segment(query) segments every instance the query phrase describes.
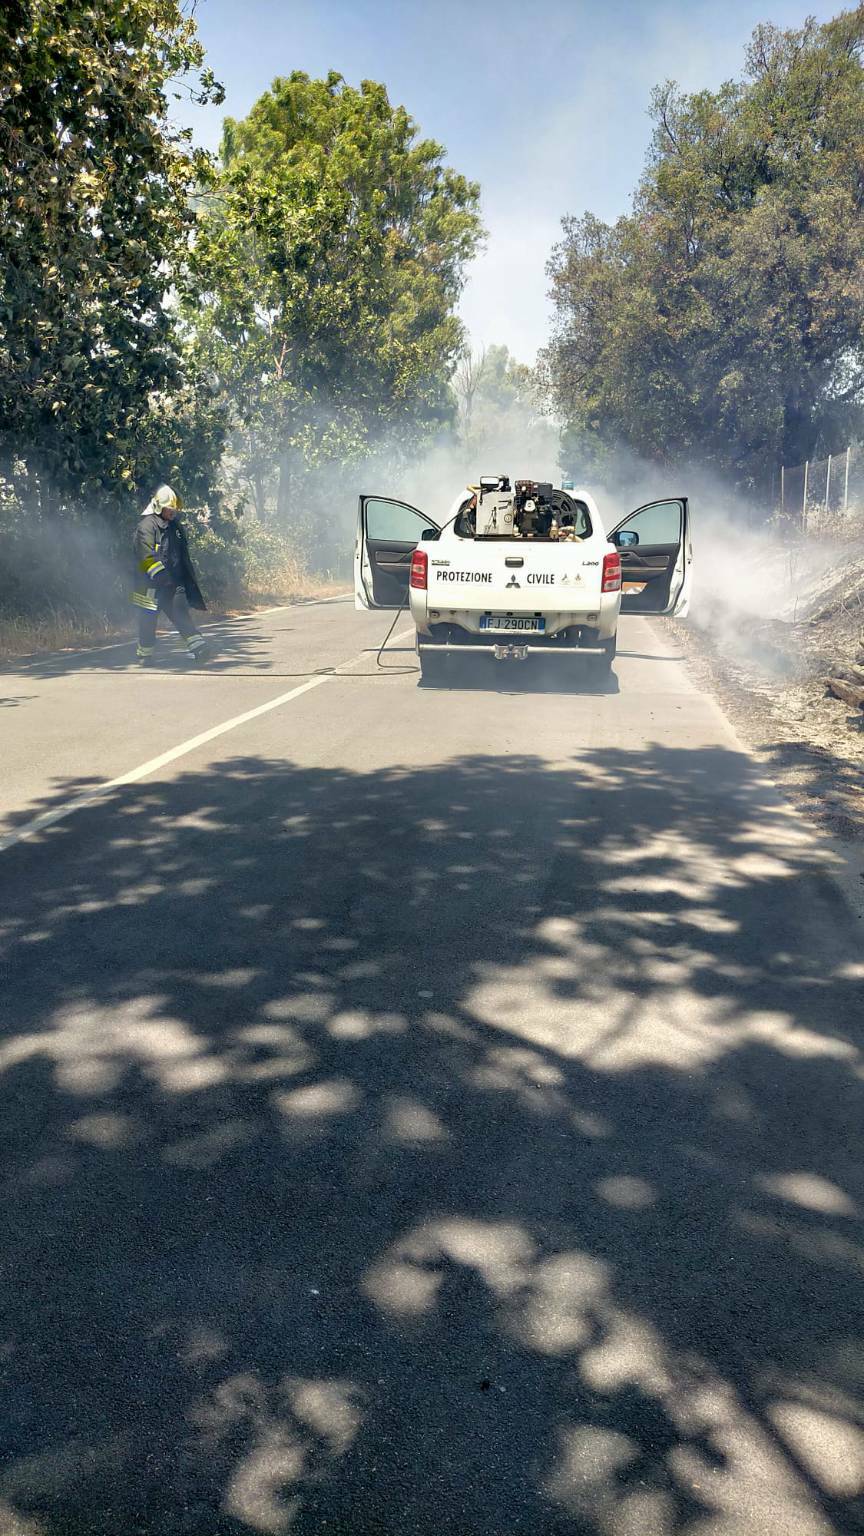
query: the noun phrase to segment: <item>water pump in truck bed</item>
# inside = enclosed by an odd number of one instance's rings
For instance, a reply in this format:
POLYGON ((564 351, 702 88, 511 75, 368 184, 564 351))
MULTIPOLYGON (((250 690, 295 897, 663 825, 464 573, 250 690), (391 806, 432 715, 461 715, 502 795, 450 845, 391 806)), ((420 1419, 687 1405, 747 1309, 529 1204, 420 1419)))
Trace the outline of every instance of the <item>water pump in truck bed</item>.
POLYGON ((527 480, 516 480, 514 492, 514 525, 519 535, 527 538, 548 536, 553 522, 552 484, 527 480))
POLYGON ((547 537, 553 522, 552 484, 530 480, 517 480, 512 491, 508 476, 486 476, 481 478, 476 509, 476 536, 481 537, 547 537))

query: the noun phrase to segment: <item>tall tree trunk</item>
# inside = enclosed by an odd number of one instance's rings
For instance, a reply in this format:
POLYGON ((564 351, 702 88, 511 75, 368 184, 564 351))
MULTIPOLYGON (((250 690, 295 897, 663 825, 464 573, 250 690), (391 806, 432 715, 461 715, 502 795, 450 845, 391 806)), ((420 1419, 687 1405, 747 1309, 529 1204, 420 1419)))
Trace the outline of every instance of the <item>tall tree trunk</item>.
POLYGON ((784 407, 782 461, 786 466, 794 467, 813 457, 819 430, 815 421, 815 402, 810 395, 800 391, 787 396, 784 407))
POLYGON ((293 455, 289 449, 280 454, 276 510, 278 523, 282 527, 287 526, 291 519, 291 500, 293 455))
POLYGON ((37 490, 40 517, 46 522, 52 522, 56 517, 58 508, 50 471, 43 459, 37 462, 34 468, 34 479, 37 490))
POLYGON ((257 519, 263 523, 266 515, 266 493, 261 462, 256 460, 252 474, 253 497, 255 506, 257 519))

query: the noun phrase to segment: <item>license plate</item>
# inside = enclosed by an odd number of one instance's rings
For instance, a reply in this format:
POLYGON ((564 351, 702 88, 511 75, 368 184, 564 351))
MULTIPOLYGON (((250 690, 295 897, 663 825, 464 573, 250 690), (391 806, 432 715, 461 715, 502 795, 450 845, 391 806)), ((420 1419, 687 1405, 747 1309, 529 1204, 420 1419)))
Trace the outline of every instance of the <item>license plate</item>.
POLYGON ((480 618, 480 629, 502 632, 526 632, 541 633, 545 632, 545 618, 540 616, 500 615, 485 615, 480 618))

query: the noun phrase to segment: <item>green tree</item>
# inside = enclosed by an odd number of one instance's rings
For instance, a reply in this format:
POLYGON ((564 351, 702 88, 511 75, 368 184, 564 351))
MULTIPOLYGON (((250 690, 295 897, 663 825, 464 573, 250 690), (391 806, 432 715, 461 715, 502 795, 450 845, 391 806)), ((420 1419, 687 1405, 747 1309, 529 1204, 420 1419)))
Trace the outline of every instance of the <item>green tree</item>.
POLYGON ((463 337, 455 309, 467 264, 479 242, 478 188, 444 164, 441 146, 420 137, 406 110, 391 105, 383 85, 366 81, 356 90, 335 73, 320 81, 298 72, 274 82, 243 122, 225 121, 221 174, 215 194, 204 200, 192 259, 187 313, 201 370, 232 408, 229 468, 262 515, 271 510, 297 525, 301 486, 310 467, 350 457, 386 433, 407 447, 453 414, 449 376, 463 337))
POLYGON ((550 265, 557 326, 544 362, 552 391, 576 445, 623 444, 651 459, 694 458, 731 473, 739 483, 763 487, 778 462, 794 463, 847 442, 864 420, 864 37, 864 5, 821 26, 812 20, 796 31, 762 25, 752 37, 744 78, 711 92, 683 95, 671 84, 655 92, 653 148, 631 213, 609 228, 590 215, 567 221, 550 265))
POLYGON ((191 20, 179 0, 6 0, 0 26, 0 474, 44 514, 81 501, 108 506, 157 475, 182 465, 203 492, 219 449, 220 431, 211 396, 185 378, 170 295, 178 262, 185 256, 193 221, 189 193, 207 174, 207 158, 192 149, 188 133, 171 127, 170 94, 187 89, 199 100, 220 99, 191 20))

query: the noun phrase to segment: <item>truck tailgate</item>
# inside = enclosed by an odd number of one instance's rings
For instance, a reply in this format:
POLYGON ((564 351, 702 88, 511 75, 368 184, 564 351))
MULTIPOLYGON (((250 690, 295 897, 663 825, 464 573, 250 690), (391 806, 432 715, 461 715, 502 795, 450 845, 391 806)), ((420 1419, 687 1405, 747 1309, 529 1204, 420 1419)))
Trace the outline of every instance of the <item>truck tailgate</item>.
POLYGON ((437 556, 434 544, 429 549, 428 602, 431 609, 530 613, 546 611, 586 611, 600 601, 602 556, 595 542, 556 542, 465 540, 457 551, 448 543, 437 556))

